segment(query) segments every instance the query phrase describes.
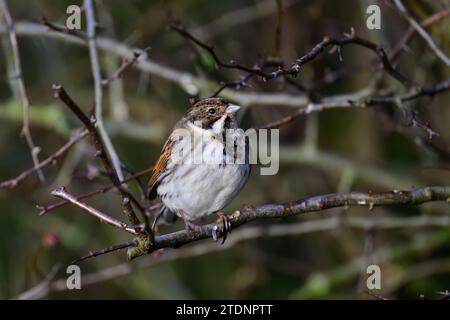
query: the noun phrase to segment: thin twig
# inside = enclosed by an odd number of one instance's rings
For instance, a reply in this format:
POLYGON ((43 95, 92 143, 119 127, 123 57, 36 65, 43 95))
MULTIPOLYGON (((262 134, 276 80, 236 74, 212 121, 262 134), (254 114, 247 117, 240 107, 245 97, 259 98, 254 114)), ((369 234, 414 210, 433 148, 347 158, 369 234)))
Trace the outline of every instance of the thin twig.
POLYGON ((63 155, 74 145, 88 135, 88 130, 83 130, 74 136, 65 144, 61 147, 55 152, 36 166, 24 171, 14 178, 6 181, 0 182, 0 188, 7 188, 11 189, 16 187, 19 183, 35 171, 53 163, 63 155))
POLYGON ((78 263, 82 261, 102 255, 120 250, 131 247, 135 245, 135 241, 129 241, 124 243, 110 246, 99 250, 91 251, 87 254, 73 261, 72 264, 78 263))
MULTIPOLYGON (((379 105, 389 104, 398 105, 404 102, 412 101, 421 97, 433 97, 440 93, 450 90, 450 78, 440 82, 415 88, 410 92, 400 95, 378 96, 370 96, 373 90, 362 90, 352 94, 341 95, 331 98, 324 98, 322 102, 318 103, 310 103, 305 106, 300 108, 286 116, 279 119, 258 127, 256 128, 266 128, 264 129, 276 128, 285 125, 302 116, 309 113, 321 111, 327 109, 357 107, 362 108, 379 105), (343 97, 348 97, 344 99, 343 97)), ((415 125, 426 131, 429 137, 438 136, 440 134, 430 128, 429 124, 421 126, 417 120, 414 124, 415 125)))
POLYGON ((276 56, 280 56, 281 45, 282 39, 282 26, 283 22, 284 6, 283 0, 276 0, 277 7, 276 24, 274 36, 274 55, 276 56))
POLYGON ((378 294, 373 293, 369 291, 366 292, 366 293, 371 296, 379 300, 390 300, 390 299, 378 294))
POLYGON ((427 134, 429 140, 433 139, 434 136, 439 137, 440 135, 437 131, 433 130, 429 122, 426 122, 424 125, 418 118, 418 113, 415 111, 410 111, 409 114, 409 126, 413 126, 421 129, 425 131, 427 134))
MULTIPOLYGON (((416 34, 417 30, 411 26, 410 27, 398 43, 390 53, 389 56, 389 60, 391 61, 395 60, 402 51, 407 44, 408 44, 415 34, 416 34)), ((447 9, 434 14, 430 16, 425 19, 421 22, 422 27, 428 27, 450 16, 450 9, 447 9)))
POLYGON ((121 162, 116 152, 109 136, 104 126, 103 119, 102 98, 103 94, 102 85, 102 79, 100 71, 100 67, 99 58, 97 50, 96 37, 96 33, 97 23, 95 17, 94 5, 92 0, 85 0, 84 5, 86 10, 87 30, 87 38, 91 62, 92 73, 94 81, 95 95, 95 114, 97 121, 97 128, 104 143, 112 164, 119 179, 123 181, 124 177, 120 164, 121 162))
POLYGON ((187 31, 185 27, 178 23, 171 23, 170 27, 184 37, 190 40, 203 49, 206 50, 213 59, 218 67, 240 70, 260 76, 265 81, 288 75, 293 76, 297 76, 302 66, 316 58, 320 54, 328 47, 338 47, 350 44, 358 45, 366 48, 372 51, 376 54, 387 73, 394 78, 406 86, 412 88, 418 86, 415 82, 407 78, 395 69, 391 64, 386 53, 382 47, 368 40, 356 36, 354 30, 349 34, 345 34, 343 38, 324 37, 322 41, 315 45, 309 52, 295 60, 291 67, 287 69, 280 67, 276 71, 270 72, 265 72, 258 66, 250 67, 240 64, 233 60, 228 63, 222 61, 216 53, 214 47, 203 42, 187 31))
POLYGON ((13 53, 14 69, 15 74, 14 78, 17 83, 22 103, 22 110, 23 124, 21 132, 21 136, 24 136, 30 150, 34 166, 36 169, 34 170, 37 174, 42 184, 46 181, 43 173, 39 167, 39 160, 38 155, 40 148, 36 146, 32 137, 29 126, 29 112, 30 104, 24 82, 23 77, 20 59, 20 54, 15 30, 15 26, 6 0, 1 0, 0 3, 8 30, 12 53, 13 53))
POLYGON ((41 18, 40 16, 39 22, 46 26, 50 31, 54 31, 68 34, 79 38, 82 39, 87 37, 86 33, 83 32, 79 30, 74 30, 66 28, 68 27, 58 25, 54 23, 48 21, 46 17, 42 16, 41 18))
POLYGON ((50 289, 50 284, 51 284, 60 268, 60 266, 56 264, 50 271, 41 282, 32 288, 18 295, 15 299, 18 300, 27 300, 36 299, 36 296, 41 296, 41 295, 45 296, 49 293, 50 289))
POLYGON ((215 62, 218 68, 219 67, 232 69, 236 69, 264 77, 268 76, 257 67, 249 67, 239 64, 234 60, 227 63, 222 61, 218 56, 215 51, 214 47, 203 42, 195 37, 187 31, 185 27, 178 23, 170 23, 170 28, 179 33, 179 34, 193 42, 200 47, 208 52, 215 62))
MULTIPOLYGON (((67 201, 67 200, 63 200, 58 202, 46 205, 39 205, 36 207, 40 210, 39 215, 41 216, 46 214, 52 211, 71 202, 67 201)), ((87 198, 100 194, 106 193, 112 189, 116 188, 116 184, 111 184, 107 186, 90 192, 79 195, 75 197, 77 200, 81 200, 87 198)), ((152 171, 153 167, 140 171, 124 180, 122 183, 128 182, 148 173, 152 171)))
POLYGON ((131 226, 96 209, 88 205, 77 200, 75 196, 73 196, 66 192, 65 187, 61 187, 52 191, 51 194, 56 197, 66 200, 78 207, 82 209, 86 212, 96 217, 101 221, 126 231, 134 235, 139 235, 139 231, 135 231, 139 229, 139 226, 131 226))
POLYGON ((283 69, 273 72, 270 78, 275 78, 281 75, 286 74, 296 76, 299 72, 302 66, 308 62, 314 59, 328 47, 333 46, 338 46, 338 47, 350 44, 358 45, 366 48, 372 51, 376 54, 387 73, 407 87, 414 87, 418 85, 413 81, 408 79, 394 68, 391 64, 386 53, 382 47, 377 44, 365 39, 356 36, 353 28, 351 33, 346 35, 342 38, 336 38, 326 37, 306 54, 296 60, 290 69, 285 70, 283 69))
POLYGON ((244 87, 248 87, 248 81, 255 75, 252 73, 247 73, 247 75, 243 76, 242 76, 240 80, 231 81, 227 82, 223 82, 221 83, 219 88, 215 91, 212 97, 214 97, 218 96, 221 92, 227 88, 233 88, 236 90, 238 90, 244 87))
POLYGON ((425 30, 420 23, 416 21, 408 11, 404 5, 401 0, 394 0, 396 6, 403 16, 407 19, 410 24, 420 35, 427 43, 430 48, 436 55, 440 59, 448 66, 450 66, 450 58, 439 48, 431 37, 425 30))
POLYGON ((142 55, 147 53, 150 48, 151 47, 146 48, 139 51, 135 50, 133 59, 128 61, 126 60, 125 59, 123 64, 112 74, 107 78, 101 81, 102 85, 106 85, 108 84, 115 79, 119 78, 126 69, 130 66, 134 64, 139 62, 139 59, 142 55))

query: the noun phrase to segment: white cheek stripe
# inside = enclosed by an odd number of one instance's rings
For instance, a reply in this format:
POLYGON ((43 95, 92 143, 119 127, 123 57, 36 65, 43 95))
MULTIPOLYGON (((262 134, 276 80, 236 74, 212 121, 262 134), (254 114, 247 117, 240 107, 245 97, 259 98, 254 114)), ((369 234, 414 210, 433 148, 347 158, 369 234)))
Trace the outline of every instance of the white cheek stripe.
POLYGON ((226 114, 213 123, 212 129, 215 134, 218 134, 222 132, 224 125, 225 120, 227 116, 226 114))
POLYGON ((188 122, 189 127, 195 132, 197 132, 201 134, 205 134, 210 136, 214 134, 218 134, 222 132, 224 125, 225 120, 227 116, 227 114, 225 114, 219 119, 215 121, 211 128, 212 129, 205 129, 201 128, 201 123, 200 121, 197 125, 196 123, 188 122))

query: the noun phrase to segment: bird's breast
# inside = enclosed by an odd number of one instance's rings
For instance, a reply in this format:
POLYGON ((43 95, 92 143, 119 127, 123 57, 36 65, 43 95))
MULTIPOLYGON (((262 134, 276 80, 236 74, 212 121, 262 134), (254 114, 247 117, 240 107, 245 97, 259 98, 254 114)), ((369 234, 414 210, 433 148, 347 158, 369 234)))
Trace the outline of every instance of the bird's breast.
MULTIPOLYGON (((189 220, 195 220, 223 208, 235 197, 247 180, 250 169, 248 162, 236 163, 236 153, 229 152, 221 140, 213 137, 204 137, 189 145, 179 145, 173 149, 189 148, 190 152, 183 159, 180 163, 169 162, 167 167, 168 173, 160 183, 157 190, 162 201, 168 208, 175 212, 182 212, 189 220)), ((238 146, 234 146, 230 149, 236 150, 238 146)))

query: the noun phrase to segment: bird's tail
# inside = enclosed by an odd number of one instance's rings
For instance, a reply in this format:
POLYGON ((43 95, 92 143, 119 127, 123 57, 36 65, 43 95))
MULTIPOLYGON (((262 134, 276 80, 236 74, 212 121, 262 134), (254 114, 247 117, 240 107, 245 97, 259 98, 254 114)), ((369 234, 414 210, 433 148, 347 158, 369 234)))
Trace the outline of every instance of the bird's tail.
POLYGON ((174 223, 177 219, 177 215, 172 211, 165 206, 163 206, 160 210, 156 218, 155 223, 157 226, 162 225, 170 225, 174 223))

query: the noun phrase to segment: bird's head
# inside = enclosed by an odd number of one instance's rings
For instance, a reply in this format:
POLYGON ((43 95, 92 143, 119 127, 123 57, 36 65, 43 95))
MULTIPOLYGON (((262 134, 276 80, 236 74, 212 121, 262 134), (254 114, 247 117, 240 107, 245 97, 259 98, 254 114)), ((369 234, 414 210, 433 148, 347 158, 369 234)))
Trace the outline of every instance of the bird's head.
POLYGON ((210 130, 217 134, 221 133, 224 129, 233 128, 236 122, 235 115, 234 115, 240 108, 240 106, 232 104, 221 98, 207 98, 196 101, 186 115, 186 120, 192 125, 204 130, 210 130))

